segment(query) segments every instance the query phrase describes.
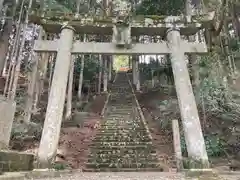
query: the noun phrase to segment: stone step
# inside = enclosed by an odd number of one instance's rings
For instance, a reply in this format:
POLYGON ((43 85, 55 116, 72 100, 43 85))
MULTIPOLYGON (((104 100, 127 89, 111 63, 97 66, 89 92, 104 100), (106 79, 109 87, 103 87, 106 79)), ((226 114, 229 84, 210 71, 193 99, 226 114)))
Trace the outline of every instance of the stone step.
POLYGON ((112 136, 122 138, 128 137, 135 138, 149 137, 149 134, 145 131, 146 132, 142 131, 140 134, 139 132, 137 133, 134 131, 130 131, 124 132, 122 133, 118 131, 119 132, 109 131, 103 131, 105 132, 97 133, 96 137, 104 136, 105 137, 110 137, 112 136))
POLYGON ((108 141, 103 142, 99 141, 93 141, 93 142, 92 146, 90 145, 92 147, 110 146, 110 147, 115 146, 124 146, 122 147, 129 146, 145 146, 152 145, 152 144, 151 140, 150 142, 143 142, 145 141, 138 142, 134 141, 126 142, 108 141))
POLYGON ((109 106, 106 107, 113 107, 114 109, 114 107, 118 109, 125 110, 123 109, 129 110, 135 108, 135 105, 133 103, 129 103, 123 102, 121 103, 117 102, 119 103, 111 102, 110 101, 109 106))
POLYGON ((132 108, 135 107, 135 103, 131 101, 127 102, 129 101, 114 100, 109 100, 109 102, 108 107, 113 106, 118 106, 124 108, 124 107, 128 108, 132 108))
POLYGON ((125 115, 129 115, 135 112, 133 112, 133 109, 128 109, 130 110, 126 109, 128 110, 115 109, 117 110, 112 110, 108 112, 108 115, 116 115, 116 114, 120 115, 124 114, 125 115))
POLYGON ((125 113, 130 112, 134 112, 134 107, 129 107, 125 108, 121 107, 117 107, 111 106, 112 107, 108 107, 109 112, 116 113, 121 112, 119 113, 127 112, 125 113))
POLYGON ((87 168, 83 169, 83 172, 163 172, 164 169, 160 167, 161 168, 101 168, 93 169, 87 168))
POLYGON ((112 132, 113 133, 107 133, 105 134, 103 133, 99 135, 98 133, 95 138, 95 139, 100 138, 114 139, 118 138, 116 139, 130 139, 128 138, 135 139, 133 138, 138 139, 142 139, 147 138, 150 136, 147 134, 138 134, 133 132, 128 134, 124 133, 125 134, 120 134, 112 132))
POLYGON ((126 130, 130 128, 131 129, 135 130, 140 129, 144 129, 146 128, 144 124, 142 123, 144 122, 132 120, 132 124, 127 121, 123 121, 122 119, 108 119, 108 120, 104 122, 101 124, 101 128, 107 128, 112 129, 110 128, 115 129, 115 128, 120 129, 126 129, 126 130))
POLYGON ((126 146, 122 147, 116 146, 112 146, 111 148, 102 146, 97 148, 92 148, 91 151, 92 154, 115 154, 119 153, 126 154, 147 154, 145 155, 149 154, 156 153, 156 150, 149 145, 147 146, 126 146))
POLYGON ((134 123, 138 125, 134 125, 134 127, 131 123, 127 122, 106 122, 103 124, 101 125, 104 126, 112 127, 115 126, 113 127, 117 126, 125 128, 123 127, 129 127, 134 128, 135 127, 144 126, 143 123, 139 122, 140 123, 136 122, 134 123))
POLYGON ((133 129, 135 128, 129 127, 131 128, 127 127, 123 127, 111 128, 110 127, 107 129, 103 127, 102 129, 102 126, 99 130, 99 132, 112 132, 124 130, 125 131, 132 131, 130 132, 135 131, 146 131, 145 127, 137 128, 133 129))
POLYGON ((127 106, 123 106, 127 104, 126 103, 122 103, 124 104, 112 104, 109 106, 106 107, 110 110, 112 111, 110 112, 114 112, 121 111, 119 112, 124 111, 130 111, 135 112, 133 111, 137 108, 133 105, 131 104, 128 105, 130 106, 125 107, 127 106))
POLYGON ((133 124, 135 125, 128 124, 130 123, 124 123, 125 126, 118 126, 122 123, 113 123, 103 124, 101 125, 101 129, 107 129, 105 128, 116 129, 114 128, 122 129, 126 129, 124 128, 128 129, 129 127, 133 129, 141 128, 145 128, 143 123, 139 123, 141 122, 137 123, 133 124), (127 126, 128 125, 130 126, 127 126))
POLYGON ((132 132, 136 133, 139 132, 140 134, 144 132, 147 132, 145 127, 143 123, 136 124, 135 126, 130 125, 132 124, 124 123, 108 123, 106 124, 102 124, 98 132, 104 132, 115 133, 117 131, 119 133, 125 133, 123 132, 127 133, 132 132))
POLYGON ((138 119, 132 119, 121 117, 108 117, 104 123, 113 124, 113 125, 116 124, 123 124, 121 123, 128 124, 132 124, 132 126, 133 128, 136 124, 141 125, 142 123, 142 121, 138 119))
POLYGON ((91 147, 91 151, 85 171, 90 171, 94 172, 99 171, 145 171, 146 169, 149 171, 162 171, 162 169, 158 163, 158 159, 156 155, 156 151, 152 144, 150 136, 146 130, 146 128, 141 119, 139 114, 136 110, 136 104, 132 90, 125 73, 123 73, 116 77, 119 78, 114 83, 111 88, 111 94, 107 107, 107 111, 104 122, 101 125, 100 129, 95 138, 90 146, 91 147))
POLYGON ((123 151, 127 153, 131 153, 138 149, 138 150, 141 149, 145 152, 146 152, 150 153, 149 152, 153 153, 154 152, 155 154, 155 151, 152 152, 151 149, 153 149, 153 147, 151 144, 148 144, 144 145, 138 145, 128 146, 124 145, 110 146, 104 145, 100 146, 90 145, 90 147, 96 151, 100 151, 105 149, 106 150, 112 150, 114 153, 114 149, 117 153, 120 149, 120 151, 123 151))
POLYGON ((141 138, 128 139, 109 138, 110 139, 104 138, 96 138, 92 141, 95 142, 101 142, 105 144, 106 142, 106 144, 112 142, 119 142, 119 146, 118 144, 119 147, 121 143, 121 146, 125 146, 127 144, 123 144, 124 142, 128 143, 132 142, 136 142, 135 145, 137 145, 139 141, 140 142, 145 142, 147 144, 151 144, 150 141, 151 143, 151 139, 146 137, 145 139, 141 138))
POLYGON ((133 123, 133 127, 134 127, 136 123, 141 123, 142 121, 141 119, 137 118, 129 118, 129 116, 124 116, 126 117, 122 116, 114 116, 116 117, 112 116, 107 116, 105 121, 103 122, 117 122, 115 123, 119 122, 123 121, 121 122, 133 123))
POLYGON ((118 114, 119 113, 134 113, 134 109, 133 108, 125 109, 112 107, 107 109, 110 111, 108 113, 118 114))
POLYGON ((108 136, 116 135, 114 136, 119 135, 128 135, 133 133, 138 135, 141 136, 148 136, 148 134, 145 130, 143 131, 138 132, 132 131, 109 131, 111 132, 107 131, 104 131, 98 132, 96 136, 107 136, 110 135, 108 136))
POLYGON ((114 158, 116 159, 124 157, 131 158, 136 158, 137 155, 137 158, 146 158, 151 157, 157 159, 157 155, 156 153, 144 154, 123 154, 120 152, 117 153, 107 154, 90 154, 89 157, 92 158, 109 158, 114 159, 114 158))
POLYGON ((121 122, 135 123, 142 122, 142 120, 136 117, 133 118, 132 116, 128 115, 109 115, 111 116, 106 115, 106 118, 104 122, 109 122, 107 121, 112 122, 118 122, 123 121, 121 122))
POLYGON ((144 164, 149 163, 154 164, 158 164, 158 161, 156 157, 149 157, 143 158, 135 157, 129 158, 128 156, 124 156, 123 154, 123 156, 118 158, 109 156, 104 158, 100 157, 99 158, 93 157, 89 159, 88 158, 88 163, 95 164, 103 164, 101 163, 108 164, 138 164, 136 163, 144 164))
MULTIPOLYGON (((120 133, 125 134, 123 133, 127 134, 132 133, 136 133, 136 131, 131 129, 125 130, 127 129, 122 130, 118 129, 119 130, 114 129, 116 130, 110 130, 112 131, 106 130, 102 130, 98 131, 97 135, 106 135, 110 134, 108 135, 117 134, 122 134, 120 133)), ((138 135, 139 134, 148 135, 148 134, 145 129, 140 129, 142 130, 137 130, 138 135)))
POLYGON ((113 131, 107 131, 100 133, 95 136, 95 138, 101 138, 99 137, 110 138, 112 137, 117 138, 133 138, 131 139, 136 138, 145 138, 149 137, 149 134, 146 132, 145 134, 144 132, 140 134, 141 133, 135 133, 134 131, 130 131, 127 133, 117 133, 113 131))
POLYGON ((144 132, 140 134, 137 134, 133 131, 129 131, 129 133, 116 133, 113 131, 104 131, 106 132, 97 133, 97 136, 96 134, 95 139, 101 138, 103 137, 105 139, 125 139, 123 140, 132 139, 141 139, 148 138, 151 136, 146 132, 144 132))
POLYGON ((133 127, 135 128, 129 127, 124 127, 114 126, 110 127, 106 126, 102 125, 104 126, 101 126, 100 131, 106 131, 111 132, 119 130, 133 130, 131 131, 145 130, 145 127, 143 126, 133 127))
POLYGON ((113 119, 111 120, 115 119, 119 118, 120 119, 124 119, 122 118, 126 119, 130 119, 131 115, 130 117, 130 114, 109 114, 111 115, 107 115, 107 119, 113 119))
POLYGON ((147 163, 134 163, 130 164, 126 163, 127 164, 122 163, 124 164, 118 163, 114 164, 102 163, 97 164, 93 163, 86 163, 86 167, 89 168, 160 168, 161 166, 160 164, 154 163, 149 163, 145 162, 147 163))
POLYGON ((113 135, 115 134, 111 135, 107 134, 107 135, 100 136, 96 136, 94 139, 94 141, 102 141, 107 142, 111 141, 114 142, 112 141, 119 142, 131 142, 139 140, 140 140, 144 141, 142 142, 151 141, 148 135, 144 135, 143 137, 141 136, 123 136, 113 135))

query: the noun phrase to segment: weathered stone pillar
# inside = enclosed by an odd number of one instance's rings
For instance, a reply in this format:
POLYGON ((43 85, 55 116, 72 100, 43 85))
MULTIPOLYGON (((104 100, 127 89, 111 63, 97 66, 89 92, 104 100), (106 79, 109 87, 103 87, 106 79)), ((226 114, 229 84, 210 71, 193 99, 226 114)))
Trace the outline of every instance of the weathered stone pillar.
POLYGON ((53 77, 52 82, 47 109, 40 145, 37 157, 39 162, 39 167, 43 168, 49 167, 49 166, 55 157, 58 145, 61 125, 64 105, 68 78, 69 68, 71 60, 71 51, 73 43, 74 29, 70 26, 63 26, 62 29, 58 45, 59 45, 53 77))
POLYGON ((139 71, 140 73, 139 68, 139 62, 138 58, 135 62, 135 66, 136 72, 135 70, 136 74, 136 90, 139 91, 140 91, 140 75, 139 71))
POLYGON ((82 90, 83 79, 84 65, 84 58, 85 58, 83 54, 81 57, 81 65, 80 69, 81 67, 80 72, 79 80, 78 93, 78 99, 81 100, 82 90))
POLYGON ((14 116, 16 108, 16 102, 11 100, 7 100, 5 97, 1 96, 0 97, 0 116, 1 114, 0 123, 0 149, 6 149, 8 148, 11 134, 13 121, 14 120, 14 116))
POLYGON ((189 158, 194 161, 200 163, 201 167, 207 168, 209 166, 208 162, 208 158, 207 154, 203 135, 197 109, 196 103, 191 84, 188 70, 186 62, 184 57, 184 53, 181 49, 180 45, 181 41, 180 32, 178 28, 168 29, 167 34, 168 45, 171 52, 170 56, 173 72, 175 83, 178 100, 179 105, 181 113, 181 118, 183 123, 183 127, 188 154, 189 158))
POLYGON ((108 78, 108 71, 107 73, 108 65, 108 61, 105 55, 104 58, 104 74, 103 78, 105 79, 103 79, 104 85, 104 92, 107 92, 108 78))

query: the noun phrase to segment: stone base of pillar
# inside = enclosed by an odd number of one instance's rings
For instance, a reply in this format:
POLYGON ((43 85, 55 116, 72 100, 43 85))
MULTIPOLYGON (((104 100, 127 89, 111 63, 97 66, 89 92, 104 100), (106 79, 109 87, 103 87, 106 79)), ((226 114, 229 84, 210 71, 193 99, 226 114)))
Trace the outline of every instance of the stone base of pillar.
POLYGON ((198 161, 193 158, 187 157, 189 158, 183 159, 183 165, 185 169, 207 169, 211 166, 209 166, 209 161, 207 160, 200 160, 198 161))
POLYGON ((0 113, 1 117, 0 126, 0 149, 6 149, 8 148, 11 135, 13 120, 14 120, 14 116, 16 109, 16 102, 11 100, 7 100, 3 97, 0 97, 0 113))

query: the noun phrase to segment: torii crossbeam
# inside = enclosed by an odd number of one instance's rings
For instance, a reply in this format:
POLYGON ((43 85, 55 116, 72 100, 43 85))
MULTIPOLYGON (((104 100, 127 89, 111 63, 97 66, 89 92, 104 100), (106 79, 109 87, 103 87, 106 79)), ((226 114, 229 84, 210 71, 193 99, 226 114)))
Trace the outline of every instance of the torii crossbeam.
MULTIPOLYGON (((117 48, 114 43, 108 43, 102 42, 104 43, 92 42, 74 42, 71 51, 72 54, 96 54, 117 55, 151 55, 149 54, 164 55, 169 54, 171 53, 171 49, 169 47, 167 42, 144 44, 141 43, 133 44, 131 48, 129 49, 117 48)), ((192 42, 182 41, 180 45, 182 51, 187 54, 200 54, 207 53, 207 48, 205 43, 198 43, 192 42)), ((50 41, 47 40, 43 41, 37 40, 34 46, 34 50, 37 52, 57 52, 60 46, 60 40, 50 41)))

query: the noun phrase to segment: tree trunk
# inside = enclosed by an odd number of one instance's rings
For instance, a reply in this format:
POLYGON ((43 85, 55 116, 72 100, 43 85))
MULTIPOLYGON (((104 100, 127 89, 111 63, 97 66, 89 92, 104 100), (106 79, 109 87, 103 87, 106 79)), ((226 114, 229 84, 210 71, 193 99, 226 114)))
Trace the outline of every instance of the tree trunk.
POLYGON ((238 15, 237 5, 235 4, 231 5, 233 6, 232 9, 233 23, 233 24, 235 31, 236 35, 240 38, 240 21, 238 15))
POLYGON ((12 29, 12 22, 13 24, 12 20, 6 20, 6 22, 3 28, 3 32, 2 36, 0 40, 0 77, 3 71, 4 67, 4 65, 6 60, 6 56, 8 51, 9 43, 9 39, 12 29))
MULTIPOLYGON (((40 74, 38 71, 36 78, 35 88, 33 89, 35 89, 34 93, 33 106, 33 111, 36 112, 38 108, 36 107, 38 107, 38 103, 40 94, 40 74)), ((40 59, 39 60, 40 62, 40 59)))
POLYGON ((84 55, 81 55, 81 66, 79 79, 78 94, 78 99, 81 100, 82 89, 83 79, 84 64, 84 55))
POLYGON ((102 55, 99 55, 99 75, 98 80, 99 78, 98 85, 98 94, 102 93, 101 92, 102 77, 102 68, 103 62, 102 55))
POLYGON ((24 116, 24 121, 25 123, 29 123, 31 119, 32 111, 34 96, 34 92, 36 85, 36 81, 38 70, 39 55, 37 55, 39 54, 35 55, 35 59, 36 57, 33 67, 32 72, 30 74, 28 86, 28 93, 26 105, 24 116))
POLYGON ((55 64, 54 60, 53 55, 51 59, 50 57, 49 66, 49 76, 48 83, 49 81, 48 90, 48 94, 50 95, 51 86, 54 72, 54 62, 55 64))
POLYGON ((27 24, 25 24, 23 31, 23 36, 22 38, 20 47, 17 60, 16 63, 15 72, 13 76, 13 82, 12 87, 9 94, 9 98, 12 100, 16 99, 15 98, 18 82, 18 80, 20 72, 21 65, 22 61, 21 57, 23 50, 24 49, 26 32, 27 24))
MULTIPOLYGON (((192 83, 196 89, 198 89, 200 82, 200 77, 198 67, 199 57, 198 59, 197 55, 190 55, 188 57, 189 59, 189 63, 191 63, 191 70, 193 78, 192 83)), ((198 9, 194 9, 194 8, 192 1, 193 0, 186 0, 185 9, 186 7, 186 14, 187 16, 191 16, 197 13, 196 10, 198 9)), ((188 39, 190 42, 195 42, 196 40, 196 35, 192 35, 194 36, 189 36, 188 39)), ((200 6, 198 3, 195 7, 199 7, 200 6)), ((200 4, 200 1, 199 2, 200 4)))
POLYGON ((104 88, 104 92, 107 92, 108 80, 108 75, 107 70, 108 72, 107 64, 108 66, 108 61, 106 56, 105 55, 103 60, 104 62, 104 73, 103 78, 104 88))
POLYGON ((73 83, 74 67, 74 58, 72 57, 69 70, 68 84, 67 99, 67 104, 66 109, 65 120, 69 120, 71 119, 72 111, 72 87, 73 83))
POLYGON ((25 22, 23 30, 23 35, 20 47, 16 64, 16 68, 15 72, 16 71, 14 75, 14 79, 12 89, 10 96, 9 96, 11 100, 15 99, 15 97, 18 81, 19 76, 20 72, 21 65, 22 59, 21 61, 21 56, 24 48, 26 36, 26 31, 28 23, 28 15, 30 10, 32 6, 32 1, 34 0, 30 0, 29 3, 28 8, 26 14, 25 22))
POLYGON ((80 8, 81 0, 76 0, 76 5, 77 3, 76 10, 76 15, 79 15, 80 11, 80 8))

